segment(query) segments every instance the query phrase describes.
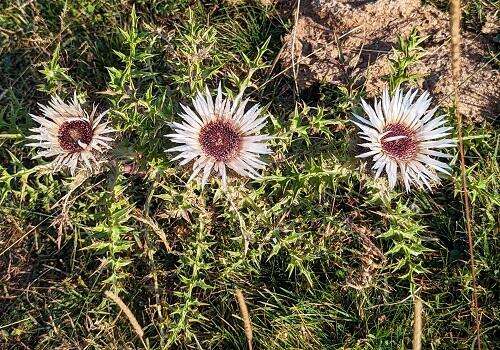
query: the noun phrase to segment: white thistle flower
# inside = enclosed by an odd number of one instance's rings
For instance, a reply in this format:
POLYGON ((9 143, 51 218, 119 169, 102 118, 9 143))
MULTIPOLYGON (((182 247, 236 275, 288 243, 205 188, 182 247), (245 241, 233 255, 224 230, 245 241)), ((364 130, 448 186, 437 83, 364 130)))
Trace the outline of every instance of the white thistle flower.
POLYGON ((31 115, 32 119, 39 123, 40 127, 29 129, 36 134, 26 137, 37 141, 26 145, 39 148, 38 153, 33 159, 44 157, 56 157, 51 163, 55 171, 67 166, 73 176, 77 167, 92 172, 99 161, 95 157, 104 151, 111 148, 109 142, 114 139, 105 135, 114 132, 113 128, 107 125, 111 122, 101 122, 107 111, 102 113, 95 117, 97 108, 95 105, 90 115, 83 110, 77 99, 75 91, 73 99, 69 104, 63 102, 59 96, 53 96, 47 106, 39 104, 43 116, 31 115))
POLYGON ((375 100, 374 109, 362 99, 362 106, 369 119, 354 114, 359 122, 353 121, 362 131, 358 134, 368 142, 359 144, 371 150, 356 157, 363 158, 373 156, 374 163, 373 168, 377 170, 374 178, 378 178, 385 169, 388 177, 389 187, 393 188, 397 183, 398 171, 407 191, 409 191, 411 183, 421 188, 431 189, 432 185, 441 183, 437 172, 449 174, 450 167, 445 163, 432 157, 452 158, 451 156, 437 150, 455 146, 456 142, 452 139, 445 137, 451 134, 452 127, 442 126, 446 123, 445 116, 434 117, 437 107, 429 110, 431 99, 426 91, 414 102, 418 91, 409 91, 405 94, 398 88, 391 99, 387 87, 383 92, 381 101, 375 100))
POLYGON ((267 116, 259 117, 261 110, 258 103, 245 112, 245 107, 249 100, 248 99, 241 101, 241 96, 237 96, 232 102, 229 98, 223 98, 220 83, 217 95, 214 103, 207 85, 205 95, 198 91, 197 95, 193 100, 194 111, 188 107, 181 105, 185 113, 179 114, 183 119, 182 123, 171 123, 174 133, 166 135, 172 142, 182 144, 165 151, 170 152, 181 152, 171 160, 183 159, 179 165, 184 165, 194 160, 192 173, 188 182, 203 170, 201 182, 202 188, 207 182, 213 170, 221 176, 223 185, 227 184, 227 167, 233 170, 240 175, 256 179, 260 177, 258 170, 263 169, 267 164, 259 158, 261 154, 271 154, 270 150, 264 142, 272 138, 266 134, 256 135, 266 124, 267 116))

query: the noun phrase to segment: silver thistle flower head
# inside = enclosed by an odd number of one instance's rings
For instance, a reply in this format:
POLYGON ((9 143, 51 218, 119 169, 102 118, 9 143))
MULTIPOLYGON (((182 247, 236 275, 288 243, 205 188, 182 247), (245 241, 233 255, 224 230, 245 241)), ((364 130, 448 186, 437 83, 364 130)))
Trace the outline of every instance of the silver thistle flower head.
POLYGON ((449 174, 450 168, 448 164, 435 158, 451 158, 449 154, 443 153, 440 149, 455 147, 456 143, 453 139, 447 138, 451 133, 452 127, 445 126, 445 115, 434 117, 437 107, 429 110, 431 102, 428 92, 424 92, 419 98, 415 100, 418 91, 410 90, 405 94, 398 88, 391 98, 387 88, 383 92, 381 101, 375 100, 374 109, 362 99, 362 106, 368 118, 353 114, 358 121, 353 121, 361 130, 359 134, 366 142, 359 145, 369 149, 369 151, 357 156, 362 158, 373 157, 374 164, 372 168, 376 170, 375 178, 379 177, 384 170, 387 174, 389 187, 394 188, 399 177, 403 181, 406 191, 410 190, 411 185, 431 190, 432 186, 441 183, 437 173, 449 174))
POLYGON ((234 100, 223 98, 221 87, 219 83, 217 95, 214 102, 207 86, 203 95, 199 90, 193 101, 194 110, 181 104, 184 112, 179 115, 184 119, 182 123, 173 122, 171 126, 174 132, 166 135, 171 141, 180 145, 167 150, 167 152, 181 152, 171 160, 182 159, 180 164, 184 165, 193 161, 192 173, 188 182, 202 171, 201 183, 202 187, 206 184, 210 175, 213 171, 221 176, 223 185, 227 184, 227 167, 242 176, 253 178, 261 177, 258 171, 265 167, 266 163, 260 159, 260 155, 272 153, 264 142, 272 137, 266 134, 258 135, 259 131, 266 125, 267 116, 260 116, 261 109, 257 103, 245 112, 245 108, 249 100, 241 100, 241 96, 237 96, 234 100))
POLYGON ((111 148, 110 143, 114 139, 108 135, 114 132, 113 128, 109 126, 110 121, 104 122, 102 120, 107 111, 96 116, 97 107, 95 106, 89 115, 78 102, 75 91, 73 99, 67 104, 58 96, 53 96, 47 106, 39 104, 43 116, 30 114, 33 120, 40 124, 39 127, 30 129, 34 134, 27 137, 37 141, 25 145, 37 148, 37 154, 33 159, 44 157, 55 157, 51 163, 55 171, 68 167, 73 176, 77 168, 92 172, 97 168, 101 154, 111 148))

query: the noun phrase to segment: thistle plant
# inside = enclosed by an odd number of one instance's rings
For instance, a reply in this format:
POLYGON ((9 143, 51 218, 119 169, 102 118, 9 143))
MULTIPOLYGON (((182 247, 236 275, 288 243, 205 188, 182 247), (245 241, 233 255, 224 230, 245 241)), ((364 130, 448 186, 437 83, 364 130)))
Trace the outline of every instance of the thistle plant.
POLYGON ((56 156, 52 163, 54 170, 62 168, 68 168, 73 176, 77 168, 83 169, 89 172, 95 171, 102 157, 103 152, 112 148, 111 143, 114 130, 109 124, 111 122, 102 120, 108 111, 104 111, 97 116, 97 106, 94 106, 92 112, 85 112, 77 99, 75 91, 73 99, 69 104, 62 101, 59 96, 53 96, 48 106, 40 105, 44 117, 31 115, 34 120, 41 125, 37 128, 30 129, 34 134, 27 137, 36 141, 26 145, 32 147, 41 148, 35 158, 56 156))
POLYGON ((390 58, 391 66, 391 73, 386 78, 388 81, 390 91, 393 92, 400 87, 403 83, 407 83, 412 84, 422 76, 418 73, 412 73, 410 67, 420 60, 425 55, 425 51, 422 47, 422 43, 428 38, 424 36, 421 36, 415 28, 406 37, 398 34, 397 43, 393 50, 392 58, 390 58))
POLYGON ((255 135, 265 126, 267 116, 260 116, 261 109, 257 104, 245 112, 245 108, 249 100, 242 100, 240 95, 233 101, 222 98, 222 90, 219 84, 216 100, 214 102, 207 86, 205 95, 199 92, 193 103, 197 113, 188 107, 183 106, 185 113, 181 115, 185 121, 181 124, 173 122, 172 127, 175 132, 167 135, 172 141, 181 144, 166 151, 171 152, 182 152, 172 160, 182 159, 180 165, 187 164, 194 159, 193 172, 188 182, 192 179, 203 169, 203 174, 200 186, 204 186, 213 170, 221 176, 223 185, 227 184, 227 168, 231 169, 240 175, 255 178, 260 177, 258 170, 263 169, 266 163, 259 159, 259 155, 272 153, 265 143, 271 137, 267 134, 255 135))
POLYGON ((386 88, 380 101, 375 101, 375 109, 362 100, 363 108, 367 118, 354 114, 356 121, 352 121, 361 129, 360 136, 365 142, 359 145, 369 148, 369 151, 356 156, 362 158, 373 157, 374 163, 373 167, 376 171, 375 178, 379 177, 384 170, 387 174, 390 189, 395 186, 400 177, 407 191, 409 191, 411 185, 429 189, 435 184, 439 184, 440 180, 436 173, 450 174, 451 168, 445 163, 434 158, 453 158, 440 150, 455 147, 455 140, 447 138, 451 133, 452 127, 444 126, 446 122, 445 115, 434 117, 437 107, 428 111, 431 101, 428 97, 428 93, 424 93, 415 101, 417 91, 410 90, 404 94, 399 88, 391 98, 389 92, 386 88))

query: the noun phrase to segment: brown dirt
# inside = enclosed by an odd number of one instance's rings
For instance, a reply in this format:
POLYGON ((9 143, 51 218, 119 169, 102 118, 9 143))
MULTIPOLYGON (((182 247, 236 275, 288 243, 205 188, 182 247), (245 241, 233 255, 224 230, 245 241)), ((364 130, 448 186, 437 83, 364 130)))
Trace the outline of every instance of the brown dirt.
MULTIPOLYGON (((284 39, 284 48, 281 60, 283 70, 292 65, 292 46, 294 46, 294 61, 299 63, 295 74, 299 88, 304 89, 318 82, 343 85, 354 82, 365 82, 367 94, 371 96, 379 94, 386 83, 382 78, 390 72, 389 58, 392 54, 391 48, 395 46, 398 34, 405 36, 415 27, 421 35, 429 37, 423 44, 426 54, 412 69, 414 73, 424 74, 418 82, 420 87, 429 91, 442 106, 451 106, 452 85, 450 72, 448 15, 430 5, 422 5, 420 0, 302 0, 298 20, 294 29, 284 39)), ((476 120, 497 117, 500 113, 500 104, 497 103, 500 74, 498 70, 494 70, 489 59, 490 55, 489 41, 485 35, 464 32, 462 43, 461 113, 476 120)), ((290 77, 294 75, 289 68, 290 77)), ((489 23, 488 31, 492 27, 489 23)))

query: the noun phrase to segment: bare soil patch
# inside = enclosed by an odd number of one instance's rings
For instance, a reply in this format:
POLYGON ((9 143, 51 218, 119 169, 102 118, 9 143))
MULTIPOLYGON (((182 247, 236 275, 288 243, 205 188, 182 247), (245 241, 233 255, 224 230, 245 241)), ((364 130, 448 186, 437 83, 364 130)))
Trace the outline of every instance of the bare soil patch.
MULTIPOLYGON (((297 23, 291 33, 284 38, 285 47, 281 59, 283 68, 290 67, 294 61, 297 65, 295 71, 299 88, 304 89, 318 82, 343 85, 354 82, 365 82, 368 96, 378 95, 386 84, 382 78, 390 72, 389 58, 393 55, 391 49, 396 43, 398 34, 406 37, 414 27, 424 36, 429 36, 423 44, 426 54, 421 61, 412 67, 412 71, 424 75, 418 82, 421 88, 429 90, 440 105, 449 107, 452 103, 452 85, 451 81, 449 49, 450 40, 448 14, 441 11, 430 5, 422 5, 420 0, 302 0, 297 23)), ((500 82, 500 72, 494 69, 492 57, 493 44, 486 35, 464 32, 462 45, 461 113, 473 119, 496 118, 500 113, 500 105, 497 101, 500 82)), ((490 22, 487 29, 489 33, 494 27, 490 22)), ((294 75, 290 68, 290 75, 294 75)))

